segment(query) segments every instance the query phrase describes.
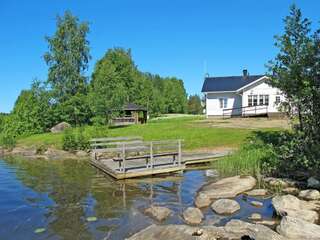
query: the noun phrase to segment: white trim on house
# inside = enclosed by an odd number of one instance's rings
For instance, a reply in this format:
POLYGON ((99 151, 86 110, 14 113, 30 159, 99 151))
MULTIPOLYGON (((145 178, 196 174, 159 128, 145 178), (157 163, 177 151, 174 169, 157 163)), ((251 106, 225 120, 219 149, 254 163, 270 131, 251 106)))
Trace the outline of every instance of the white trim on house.
POLYGON ((268 77, 266 76, 264 76, 260 78, 242 87, 235 91, 240 92, 242 90, 243 90, 259 82, 260 81, 265 80, 263 79, 268 79, 268 77))

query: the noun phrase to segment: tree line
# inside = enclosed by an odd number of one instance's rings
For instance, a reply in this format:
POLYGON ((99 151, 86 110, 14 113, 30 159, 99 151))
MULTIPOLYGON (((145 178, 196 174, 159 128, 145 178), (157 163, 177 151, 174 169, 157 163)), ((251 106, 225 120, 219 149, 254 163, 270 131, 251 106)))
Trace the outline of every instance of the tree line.
POLYGON ((199 108, 200 100, 199 96, 192 96, 190 107, 188 109, 188 100, 183 81, 175 77, 167 77, 141 72, 134 63, 130 49, 118 48, 109 49, 101 59, 96 63, 91 77, 87 76, 88 65, 91 58, 89 42, 87 38, 89 31, 89 26, 87 22, 82 22, 68 11, 62 16, 57 17, 57 29, 53 36, 45 38, 48 44, 48 50, 44 55, 44 59, 48 67, 48 75, 45 81, 34 80, 30 89, 22 91, 16 101, 12 111, 9 115, 0 114, 0 132, 4 138, 41 133, 48 131, 51 127, 60 122, 67 122, 74 126, 80 126, 88 124, 107 124, 111 116, 119 113, 110 110, 119 109, 126 103, 134 103, 147 108, 151 116, 167 113, 184 113, 191 112, 197 114, 202 112, 199 108))

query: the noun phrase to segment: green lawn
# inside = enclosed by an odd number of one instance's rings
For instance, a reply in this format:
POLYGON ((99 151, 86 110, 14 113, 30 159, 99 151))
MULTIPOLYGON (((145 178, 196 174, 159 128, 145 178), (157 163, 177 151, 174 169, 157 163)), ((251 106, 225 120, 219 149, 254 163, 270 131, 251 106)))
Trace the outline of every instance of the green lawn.
MULTIPOLYGON (((184 139, 184 149, 191 150, 201 148, 233 147, 238 147, 246 138, 252 134, 254 130, 252 129, 225 127, 213 127, 202 124, 197 124, 203 117, 181 117, 177 118, 174 118, 149 121, 148 124, 142 125, 134 125, 126 127, 108 129, 105 127, 86 127, 84 131, 88 137, 117 136, 142 136, 146 140, 184 139)), ((58 134, 46 133, 23 138, 18 140, 18 146, 39 146, 43 145, 52 147, 61 148, 63 134, 58 134)), ((260 129, 264 131, 266 129, 260 129)))

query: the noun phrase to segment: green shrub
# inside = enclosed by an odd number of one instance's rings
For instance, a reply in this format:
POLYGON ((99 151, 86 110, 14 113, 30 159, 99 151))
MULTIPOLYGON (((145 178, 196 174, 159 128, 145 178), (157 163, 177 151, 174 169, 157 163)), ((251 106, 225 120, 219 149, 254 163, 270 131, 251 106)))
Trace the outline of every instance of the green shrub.
POLYGON ((0 136, 0 145, 8 149, 13 149, 15 147, 16 143, 16 138, 13 136, 8 134, 4 134, 0 136))
POLYGON ((255 138, 247 139, 247 142, 237 151, 230 155, 217 160, 218 161, 213 162, 213 167, 219 171, 222 176, 247 175, 251 175, 256 177, 259 179, 261 175, 270 172, 269 166, 264 163, 265 159, 272 159, 274 154, 271 146, 263 144, 255 138))
POLYGON ((89 149, 90 146, 89 141, 89 137, 84 134, 84 132, 83 128, 74 129, 68 128, 70 129, 66 129, 63 136, 63 150, 69 151, 84 150, 84 151, 89 149))

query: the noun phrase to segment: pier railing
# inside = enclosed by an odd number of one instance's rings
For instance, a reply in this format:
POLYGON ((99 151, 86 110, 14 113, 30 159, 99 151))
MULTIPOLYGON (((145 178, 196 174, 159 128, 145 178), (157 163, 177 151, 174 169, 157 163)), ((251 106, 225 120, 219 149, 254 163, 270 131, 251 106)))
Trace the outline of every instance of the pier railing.
POLYGON ((92 155, 93 161, 108 160, 119 163, 119 171, 124 172, 129 168, 128 164, 136 168, 142 168, 151 169, 162 164, 169 165, 174 165, 181 166, 182 158, 182 140, 172 140, 150 141, 147 142, 143 141, 141 137, 118 137, 114 138, 107 138, 91 139, 92 155), (167 161, 160 161, 165 158, 167 161))

